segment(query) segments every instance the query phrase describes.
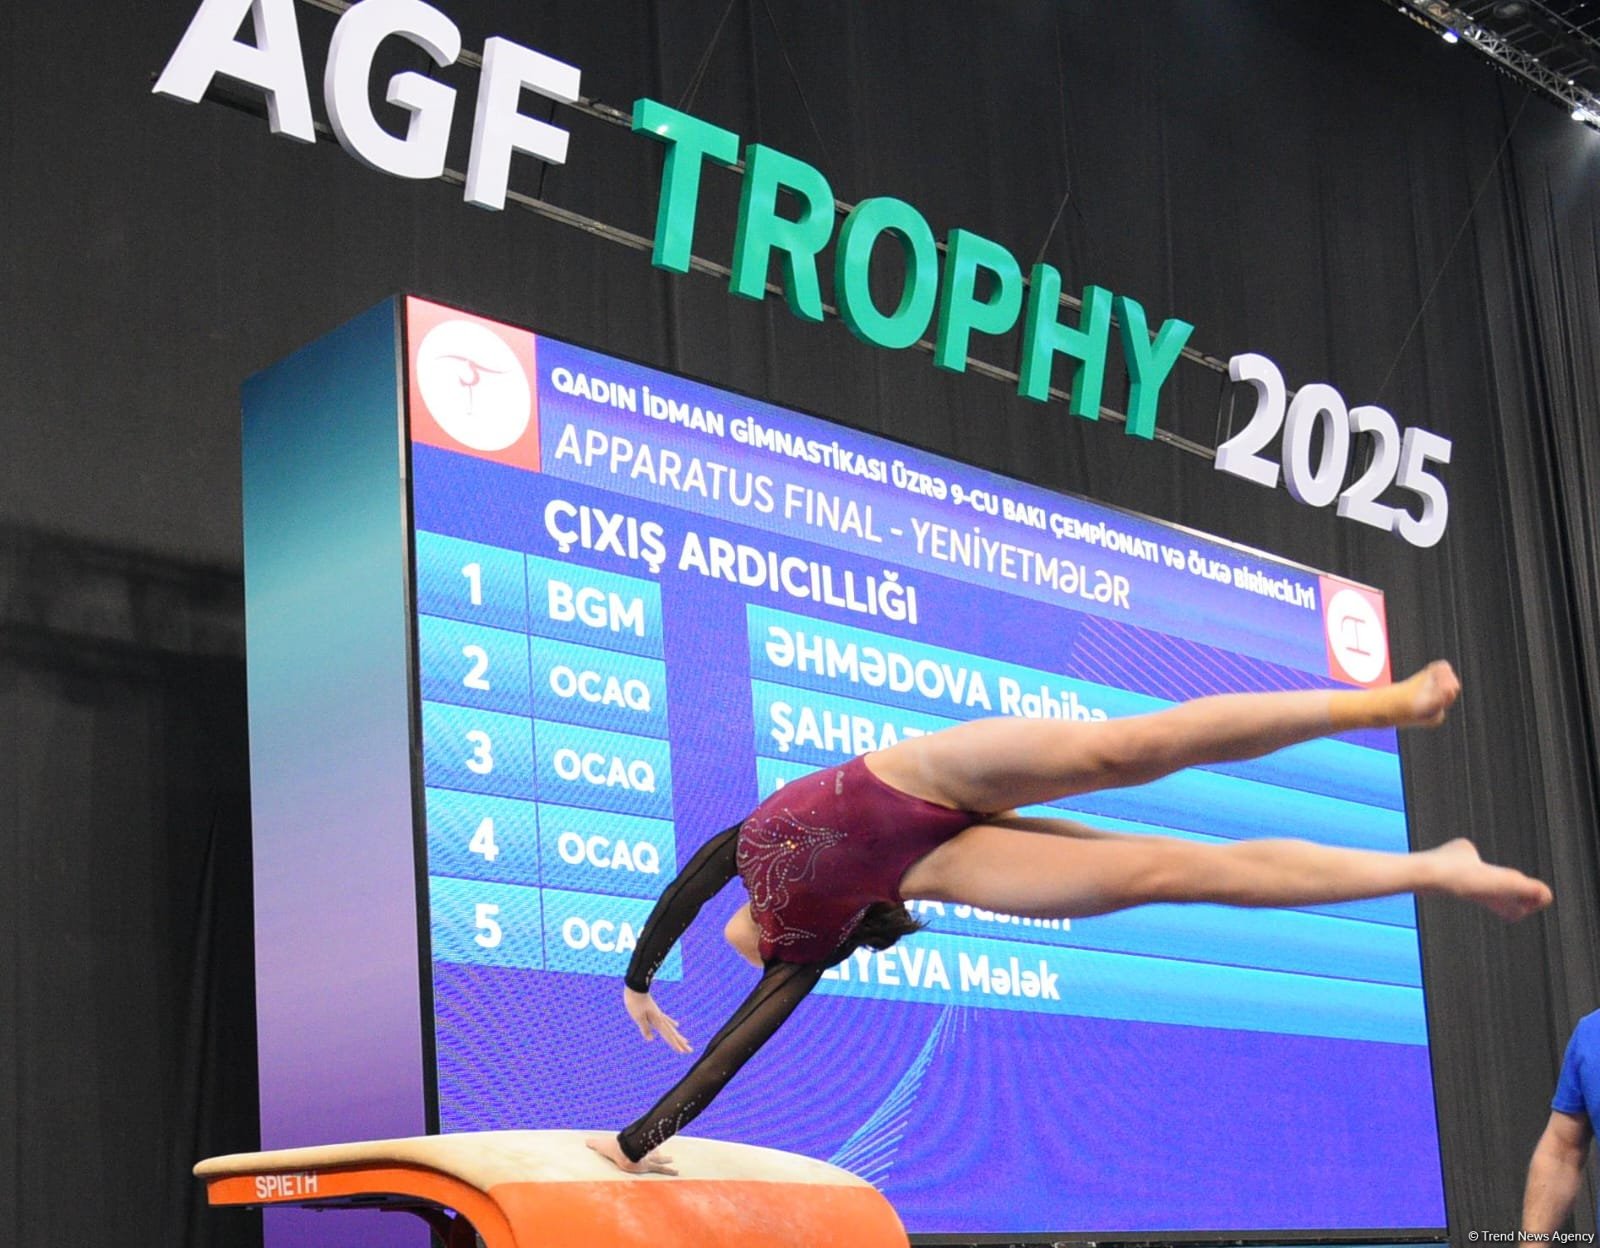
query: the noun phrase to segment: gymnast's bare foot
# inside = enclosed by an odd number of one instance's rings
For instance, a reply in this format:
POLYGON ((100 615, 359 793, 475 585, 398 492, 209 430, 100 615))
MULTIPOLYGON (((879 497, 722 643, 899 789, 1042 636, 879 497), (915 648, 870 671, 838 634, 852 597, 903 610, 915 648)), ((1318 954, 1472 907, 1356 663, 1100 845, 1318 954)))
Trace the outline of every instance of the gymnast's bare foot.
POLYGON ((1336 731, 1354 728, 1436 726, 1443 723, 1447 712, 1460 695, 1460 681, 1447 661, 1436 660, 1401 682, 1369 689, 1333 692, 1330 699, 1330 716, 1336 731))
POLYGON ((1517 921, 1550 905, 1554 897, 1547 885, 1514 869, 1484 863, 1474 845, 1464 838, 1457 838, 1430 852, 1441 870, 1439 890, 1482 905, 1506 921, 1517 921))
POLYGON ((1435 660, 1400 684, 1399 689, 1405 691, 1406 697, 1399 709, 1402 716, 1395 726, 1437 726, 1443 723, 1447 712, 1459 696, 1461 689, 1460 681, 1447 661, 1435 660))

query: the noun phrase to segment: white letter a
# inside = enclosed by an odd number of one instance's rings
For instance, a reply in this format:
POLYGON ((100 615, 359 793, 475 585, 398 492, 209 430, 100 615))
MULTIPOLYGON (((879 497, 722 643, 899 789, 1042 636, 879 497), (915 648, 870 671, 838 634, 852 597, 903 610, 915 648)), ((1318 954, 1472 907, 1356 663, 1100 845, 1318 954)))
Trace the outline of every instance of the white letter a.
POLYGON ((204 0, 152 91, 193 103, 200 100, 218 73, 264 91, 271 131, 308 143, 316 140, 294 8, 294 0, 204 0), (252 16, 257 45, 240 43, 236 37, 247 11, 252 16))

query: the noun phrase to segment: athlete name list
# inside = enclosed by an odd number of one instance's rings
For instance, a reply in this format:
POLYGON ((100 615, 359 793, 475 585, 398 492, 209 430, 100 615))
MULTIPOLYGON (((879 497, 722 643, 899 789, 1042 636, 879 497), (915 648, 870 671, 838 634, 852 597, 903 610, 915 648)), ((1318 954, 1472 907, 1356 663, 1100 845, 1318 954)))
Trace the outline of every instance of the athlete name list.
MULTIPOLYGON (((983 473, 962 481, 913 451, 891 458, 852 446, 873 439, 809 437, 765 425, 754 411, 724 410, 690 383, 600 376, 581 350, 542 341, 539 389, 543 482, 527 499, 532 550, 420 531, 416 542, 418 634, 434 958, 442 962, 620 976, 653 901, 678 868, 661 583, 668 578, 702 578, 738 588, 743 618, 686 618, 672 623, 746 646, 757 800, 797 776, 964 720, 995 715, 1088 722, 1160 708, 1160 700, 915 639, 928 610, 982 613, 1012 594, 1227 645, 1243 593, 1259 605, 1248 641, 1261 657, 1314 670, 1323 659, 1315 577, 1085 504, 995 489, 983 473)), ((1413 918, 1383 904, 1277 913, 1169 906, 1078 921, 1021 918, 972 907, 912 902, 929 929, 885 952, 860 951, 827 973, 820 990, 837 995, 1416 1043, 1426 1042, 1413 918)), ((1276 834, 1284 825, 1329 842, 1403 849, 1406 837, 1393 755, 1330 741, 1291 761, 1174 777, 1123 795, 1087 797, 1022 814, 1087 819, 1110 831, 1210 839, 1276 834)), ((678 950, 660 976, 682 976, 678 950)))
MULTIPOLYGON (((436 534, 418 533, 419 639, 434 950, 439 961, 619 975, 655 896, 677 870, 661 592, 656 581, 436 534)), ((861 951, 828 973, 822 991, 877 998, 1408 1041, 1420 1040, 1419 979, 1412 928, 1342 915, 1164 907, 1082 921, 1019 918, 974 907, 913 902, 928 931, 887 952, 861 951)), ((697 627, 745 634, 758 797, 812 770, 968 719, 992 715, 1091 722, 1161 707, 1157 699, 774 606, 758 591, 739 621, 695 620, 697 627)), ((809 574, 787 586, 766 574, 778 552, 755 548, 747 569, 709 552, 745 545, 685 528, 630 526, 603 511, 556 496, 543 504, 548 540, 580 538, 585 513, 631 563, 653 554, 667 571, 713 577, 851 614, 853 600, 816 596, 809 574)), ((1213 840, 1203 828, 1220 821, 1249 829, 1252 811, 1304 800, 1310 813, 1326 802, 1271 784, 1271 775, 1205 776, 1206 801, 1159 789, 1123 796, 1110 826, 1213 840)), ((1334 742, 1318 747, 1329 786, 1384 786, 1385 777, 1361 777, 1360 762, 1378 754, 1334 742)), ((902 624, 916 624, 916 588, 891 570, 902 624)), ((1108 821, 1092 801, 1024 812, 1108 821)), ((661 971, 670 980, 683 974, 677 951, 661 971)))

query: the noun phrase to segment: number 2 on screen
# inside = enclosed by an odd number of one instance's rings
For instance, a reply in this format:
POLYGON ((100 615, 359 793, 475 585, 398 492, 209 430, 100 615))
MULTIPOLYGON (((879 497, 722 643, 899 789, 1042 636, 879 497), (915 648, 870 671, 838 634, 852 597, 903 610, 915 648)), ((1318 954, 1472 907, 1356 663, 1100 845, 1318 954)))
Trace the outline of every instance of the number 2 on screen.
POLYGON ((485 675, 489 666, 489 658, 487 652, 479 645, 465 645, 461 652, 464 657, 472 660, 472 665, 462 680, 463 686, 478 690, 490 690, 491 686, 485 675))

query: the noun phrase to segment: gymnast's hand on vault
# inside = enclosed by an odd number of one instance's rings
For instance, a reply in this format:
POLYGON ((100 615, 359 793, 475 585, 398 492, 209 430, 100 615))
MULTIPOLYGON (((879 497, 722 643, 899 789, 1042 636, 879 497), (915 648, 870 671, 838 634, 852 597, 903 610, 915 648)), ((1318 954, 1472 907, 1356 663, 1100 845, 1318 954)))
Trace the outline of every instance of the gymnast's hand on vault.
POLYGON ((634 1163, 622 1151, 618 1140, 614 1135, 586 1141, 587 1147, 604 1157, 626 1173, 676 1175, 677 1171, 670 1166, 671 1158, 654 1151, 634 1163))
POLYGON ((625 1008, 639 1029, 643 1039, 649 1041, 658 1033, 672 1049, 680 1053, 689 1053, 692 1047, 679 1031, 676 1024, 654 1001, 649 993, 638 993, 624 986, 623 996, 625 1008))

